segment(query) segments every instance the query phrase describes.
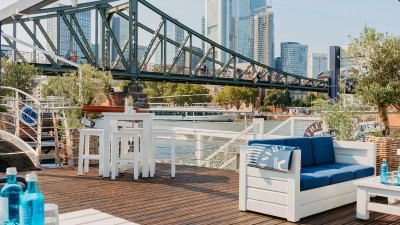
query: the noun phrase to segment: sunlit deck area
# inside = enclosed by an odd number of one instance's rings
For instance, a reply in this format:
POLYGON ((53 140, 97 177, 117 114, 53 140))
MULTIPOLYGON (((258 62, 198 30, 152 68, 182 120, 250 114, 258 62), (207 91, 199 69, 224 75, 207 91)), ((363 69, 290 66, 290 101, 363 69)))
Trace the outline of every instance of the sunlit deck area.
MULTIPOLYGON (((140 224, 293 224, 282 219, 250 212, 239 212, 238 207, 238 180, 239 173, 232 171, 186 166, 177 166, 177 173, 175 179, 169 176, 169 164, 158 164, 155 178, 140 178, 137 182, 132 179, 133 175, 132 171, 128 171, 113 181, 109 178, 99 177, 97 168, 90 168, 90 172, 77 177, 77 167, 64 167, 53 169, 44 169, 38 172, 38 185, 45 198, 46 203, 54 203, 59 205, 59 214, 92 208, 123 219, 140 224)), ((386 214, 371 212, 370 218, 367 222, 356 219, 356 204, 354 203, 302 219, 299 224, 400 224, 400 217, 386 214)), ((372 200, 382 202, 386 199, 379 198, 372 200)))

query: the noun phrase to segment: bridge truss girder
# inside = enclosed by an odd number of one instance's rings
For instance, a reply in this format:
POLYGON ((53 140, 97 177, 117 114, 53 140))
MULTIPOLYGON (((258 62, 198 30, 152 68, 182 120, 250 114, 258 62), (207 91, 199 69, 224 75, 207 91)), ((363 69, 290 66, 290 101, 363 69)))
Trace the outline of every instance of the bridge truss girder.
MULTIPOLYGON (((35 45, 41 48, 47 44, 56 54, 61 55, 60 48, 60 31, 56 40, 51 40, 39 21, 50 18, 57 18, 58 32, 62 20, 67 27, 72 37, 82 52, 86 61, 93 66, 110 70, 116 79, 146 80, 159 81, 241 86, 285 89, 324 92, 328 92, 328 81, 312 79, 284 72, 267 66, 261 63, 245 57, 205 37, 179 22, 144 0, 129 0, 125 3, 115 6, 109 4, 118 0, 103 0, 79 4, 75 8, 68 6, 41 9, 30 14, 31 18, 21 18, 16 20, 29 35, 35 45), (99 45, 102 50, 101 59, 98 58, 100 54, 97 44, 93 51, 89 42, 84 35, 80 24, 75 15, 86 11, 95 11, 95 17, 102 19, 99 27, 96 20, 95 32, 95 42, 98 43, 98 36, 103 37, 99 45), (123 44, 118 41, 110 23, 115 14, 128 21, 128 36, 123 44), (147 26, 138 19, 139 4, 149 9, 160 17, 161 21, 156 29, 147 26), (183 30, 185 37, 183 41, 179 42, 168 36, 167 28, 168 24, 173 24, 183 30), (143 57, 139 59, 139 36, 143 32, 151 33, 152 37, 147 46, 143 57), (205 53, 192 50, 194 37, 205 42, 208 49, 205 53), (161 60, 153 65, 148 65, 157 50, 160 51, 161 60), (175 56, 171 61, 167 61, 167 51, 171 46, 176 49, 175 56), (45 44, 39 42, 35 35, 37 26, 45 39, 45 44), (217 58, 217 51, 230 56, 226 61, 217 58), (111 45, 116 51, 118 56, 113 62, 111 58, 111 45), (194 66, 193 57, 197 57, 201 60, 194 66), (26 23, 33 23, 33 32, 26 23), (207 69, 201 67, 205 62, 207 69), (127 51, 129 56, 125 57, 127 51)), ((61 65, 50 57, 46 56, 47 62, 32 62, 46 74, 52 75, 69 71, 75 69, 65 65, 61 65)), ((20 59, 24 59, 23 54, 16 52, 20 59)))

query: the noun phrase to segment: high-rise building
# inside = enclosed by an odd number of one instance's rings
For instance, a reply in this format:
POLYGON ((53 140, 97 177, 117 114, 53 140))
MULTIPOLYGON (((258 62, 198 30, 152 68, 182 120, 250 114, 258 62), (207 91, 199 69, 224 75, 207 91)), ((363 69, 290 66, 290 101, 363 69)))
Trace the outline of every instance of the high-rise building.
MULTIPOLYGON (((63 56, 67 50, 70 50, 70 53, 75 52, 79 58, 78 57, 79 63, 84 56, 78 45, 75 40, 72 36, 69 30, 63 20, 61 18, 60 25, 60 46, 57 46, 57 17, 47 18, 47 33, 50 39, 56 47, 60 49, 60 52, 63 56)), ((91 11, 85 11, 76 14, 76 18, 83 32, 83 33, 89 44, 91 43, 91 11)), ((59 7, 65 5, 58 3, 54 3, 56 4, 52 4, 52 7, 59 7)), ((73 28, 79 37, 79 34, 74 23, 72 23, 73 28)), ((49 51, 52 51, 49 45, 45 48, 49 51)), ((70 22, 70 17, 68 14, 67 18, 70 22)))
MULTIPOLYGON (((227 48, 237 52, 237 12, 238 0, 205 0, 206 4, 205 27, 206 37, 218 43, 227 48)), ((216 59, 224 62, 228 60, 228 55, 226 52, 222 52, 220 49, 216 49, 216 59)), ((206 50, 209 46, 207 43, 206 50)))
POLYGON ((321 53, 323 54, 315 53, 311 53, 309 54, 308 55, 308 78, 309 78, 317 79, 317 76, 322 73, 328 71, 327 65, 328 59, 328 54, 321 53))
MULTIPOLYGON (((170 22, 167 22, 167 37, 179 43, 183 42, 184 38, 184 30, 181 28, 170 22)), ((180 46, 176 46, 169 43, 167 43, 166 49, 167 51, 166 64, 169 65, 171 64, 180 46)), ((155 63, 158 64, 162 64, 161 61, 162 58, 161 53, 161 49, 160 47, 156 49, 155 58, 155 63)), ((175 65, 183 65, 184 61, 183 60, 183 53, 180 58, 178 60, 175 65)))
POLYGON ((303 45, 297 42, 282 42, 281 45, 282 70, 286 72, 307 77, 307 63, 308 47, 307 45, 303 45))
MULTIPOLYGON (((192 54, 192 68, 196 67, 200 62, 201 61, 201 57, 198 56, 194 54, 192 54)), ((189 62, 190 58, 190 53, 189 51, 185 51, 185 65, 188 66, 190 61, 189 62)), ((203 50, 200 48, 193 46, 192 47, 192 51, 194 52, 203 53, 203 50)))
MULTIPOLYGON (((205 29, 205 17, 206 16, 202 15, 201 26, 202 24, 202 35, 205 36, 206 36, 205 29)), ((203 54, 204 54, 206 50, 205 49, 205 41, 202 40, 202 50, 203 54)))
POLYGON ((268 18, 266 18, 267 14, 265 13, 259 13, 252 16, 251 21, 251 28, 253 35, 253 58, 254 60, 265 64, 269 66, 274 67, 275 66, 274 61, 275 56, 274 39, 274 12, 268 12, 268 18))
POLYGON ((275 60, 275 64, 274 68, 280 70, 282 70, 282 61, 281 57, 276 57, 275 60))

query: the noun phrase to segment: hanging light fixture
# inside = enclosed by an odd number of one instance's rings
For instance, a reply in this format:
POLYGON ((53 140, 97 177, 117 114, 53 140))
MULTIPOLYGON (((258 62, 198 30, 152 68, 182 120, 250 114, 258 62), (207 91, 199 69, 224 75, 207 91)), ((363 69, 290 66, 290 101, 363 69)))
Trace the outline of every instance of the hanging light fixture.
POLYGON ((71 0, 72 7, 76 8, 75 7, 77 6, 78 2, 78 0, 71 0))

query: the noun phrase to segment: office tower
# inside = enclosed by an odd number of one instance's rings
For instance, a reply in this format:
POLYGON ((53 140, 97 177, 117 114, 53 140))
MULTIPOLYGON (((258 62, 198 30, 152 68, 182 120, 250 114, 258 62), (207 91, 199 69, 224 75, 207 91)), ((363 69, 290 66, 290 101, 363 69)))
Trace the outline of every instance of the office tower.
MULTIPOLYGON (((65 54, 68 49, 71 53, 75 52, 79 58, 78 57, 78 62, 80 62, 84 56, 78 45, 75 40, 72 36, 69 30, 63 20, 61 18, 60 25, 60 43, 59 50, 61 55, 65 54)), ((76 18, 89 44, 91 43, 91 11, 84 11, 76 14, 76 18)), ((50 39, 57 48, 57 17, 47 18, 47 33, 50 39)), ((50 7, 59 7, 64 5, 59 3, 55 3, 50 7)), ((73 28, 80 38, 80 36, 78 32, 74 23, 71 23, 73 28)), ((53 51, 48 44, 46 50, 53 51)), ((67 15, 67 19, 70 21, 69 15, 67 15)))
POLYGON ((327 67, 328 55, 328 54, 321 53, 323 54, 315 53, 312 53, 308 54, 308 78, 318 79, 317 78, 317 76, 322 73, 328 71, 327 67))
POLYGON ((274 41, 274 12, 268 12, 268 18, 266 13, 259 13, 252 16, 251 23, 251 28, 253 35, 253 58, 254 60, 265 64, 269 66, 274 67, 275 66, 274 59, 275 54, 274 41))
POLYGON ((308 47, 307 45, 303 45, 297 42, 282 42, 281 45, 281 54, 282 66, 282 70, 286 72, 307 77, 307 63, 308 47))
POLYGON ((275 57, 275 67, 273 68, 280 70, 282 70, 282 61, 281 57, 277 57, 276 59, 275 57))
MULTIPOLYGON (((237 12, 238 0, 206 0, 206 6, 205 25, 206 37, 218 43, 227 48, 237 52, 237 12)), ((216 59, 225 62, 229 57, 227 53, 223 52, 219 49, 216 49, 216 59)), ((204 49, 211 47, 207 44, 204 49)))
MULTIPOLYGON (((205 36, 206 36, 205 29, 205 17, 203 14, 201 23, 202 25, 202 35, 205 36)), ((206 50, 205 49, 205 43, 202 39, 202 50, 203 54, 204 54, 206 50)))
MULTIPOLYGON (((193 46, 192 47, 192 52, 193 50, 192 59, 192 68, 194 68, 200 63, 201 59, 201 57, 194 54, 194 52, 197 52, 203 54, 203 50, 200 48, 193 46)), ((190 53, 189 51, 185 51, 185 64, 187 68, 189 66, 190 58, 190 53)))
MULTIPOLYGON (((167 37, 179 43, 183 42, 184 38, 184 30, 181 28, 170 22, 167 22, 167 37)), ((180 46, 176 46, 170 43, 167 43, 167 51, 166 64, 169 65, 171 64, 180 46)), ((162 60, 161 49, 159 45, 155 54, 155 64, 161 65, 162 64, 162 60)), ((183 60, 183 53, 180 58, 178 60, 175 65, 183 65, 184 61, 183 60)))

